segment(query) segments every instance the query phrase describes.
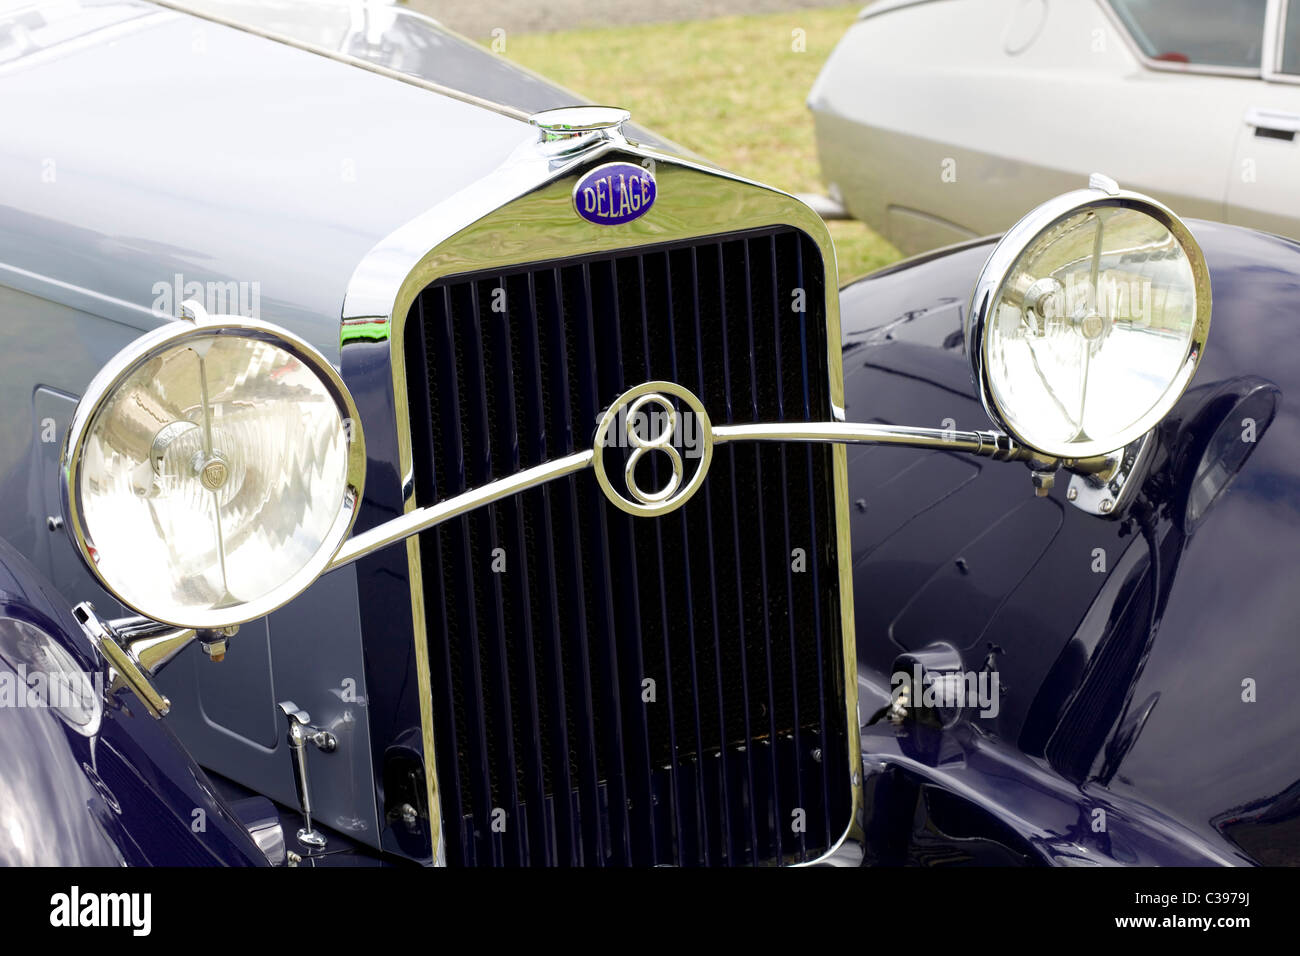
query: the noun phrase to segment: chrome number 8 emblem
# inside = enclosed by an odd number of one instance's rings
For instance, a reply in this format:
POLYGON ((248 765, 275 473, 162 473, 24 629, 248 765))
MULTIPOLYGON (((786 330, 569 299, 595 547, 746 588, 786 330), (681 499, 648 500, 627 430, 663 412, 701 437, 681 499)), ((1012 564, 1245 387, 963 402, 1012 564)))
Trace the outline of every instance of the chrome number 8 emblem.
POLYGON ((672 511, 686 503, 702 484, 711 460, 713 440, 710 421, 701 402, 690 391, 675 383, 658 381, 640 384, 621 395, 602 416, 594 440, 593 463, 598 484, 611 502, 626 512, 643 516, 654 516, 672 511), (673 471, 664 487, 651 490, 642 487, 636 476, 636 468, 646 455, 665 454, 673 471), (606 470, 605 449, 617 445, 632 448, 622 472, 620 490, 606 470), (684 457, 678 445, 684 431, 694 440, 684 457), (683 413, 691 416, 691 428, 683 429, 683 413), (687 477, 689 459, 695 470, 687 477))
MULTIPOLYGON (((625 469, 625 484, 631 495, 644 504, 655 504, 669 499, 681 484, 684 468, 682 456, 673 443, 678 427, 678 418, 676 408, 663 395, 653 393, 637 398, 628 409, 624 421, 626 436, 634 449, 627 462, 625 469), (672 464, 673 473, 667 485, 659 491, 648 493, 639 488, 635 475, 636 466, 644 455, 652 451, 661 451, 667 454, 672 464), (648 404, 657 405, 666 411, 667 425, 656 437, 644 438, 638 433, 637 426, 642 409, 648 404)), ((654 421, 652 417, 647 423, 647 429, 653 429, 654 421)))

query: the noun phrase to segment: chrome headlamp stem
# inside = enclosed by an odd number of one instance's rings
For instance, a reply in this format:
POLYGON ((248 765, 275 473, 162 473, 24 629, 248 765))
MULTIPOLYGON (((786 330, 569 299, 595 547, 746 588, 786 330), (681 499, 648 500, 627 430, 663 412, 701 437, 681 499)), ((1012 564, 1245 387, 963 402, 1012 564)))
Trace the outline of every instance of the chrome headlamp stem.
POLYGON ((1028 460, 1031 453, 1005 434, 992 431, 962 431, 951 429, 837 422, 816 422, 810 423, 753 424, 718 426, 713 429, 714 442, 734 440, 885 444, 909 446, 968 453, 1003 461, 1028 460))
POLYGON ((223 658, 229 638, 238 630, 237 626, 217 631, 175 627, 140 617, 105 620, 99 617, 91 603, 83 602, 73 607, 73 614, 96 648, 108 663, 112 682, 111 693, 125 686, 132 690, 154 717, 159 718, 167 714, 170 708, 170 700, 154 687, 151 679, 195 640, 199 641, 210 658, 217 662, 223 658))
POLYGON ((107 621, 107 628, 116 638, 119 644, 147 675, 154 676, 197 637, 195 629, 179 629, 138 617, 107 621))

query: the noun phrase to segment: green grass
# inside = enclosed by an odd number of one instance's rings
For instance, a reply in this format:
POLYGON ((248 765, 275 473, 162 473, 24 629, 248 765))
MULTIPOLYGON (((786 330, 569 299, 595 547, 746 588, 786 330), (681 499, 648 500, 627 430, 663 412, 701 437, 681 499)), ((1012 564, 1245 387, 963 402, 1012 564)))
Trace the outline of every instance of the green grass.
MULTIPOLYGON (((804 101, 821 66, 862 7, 860 3, 839 8, 732 17, 710 20, 509 36, 506 56, 594 101, 629 108, 635 121, 736 173, 793 192, 821 192, 812 121, 804 101), (803 51, 795 50, 795 30, 802 30, 803 51)), ((842 280, 854 277, 901 258, 895 248, 862 223, 830 222, 842 280)))

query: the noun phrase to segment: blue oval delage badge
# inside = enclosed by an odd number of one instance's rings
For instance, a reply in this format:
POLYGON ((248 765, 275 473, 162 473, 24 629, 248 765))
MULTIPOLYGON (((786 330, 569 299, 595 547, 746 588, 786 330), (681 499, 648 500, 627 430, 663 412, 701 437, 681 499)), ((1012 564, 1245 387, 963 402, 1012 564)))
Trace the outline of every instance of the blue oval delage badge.
POLYGON ((630 222, 644 215, 655 202, 657 191, 654 175, 646 168, 627 162, 614 162, 597 167, 580 178, 573 190, 574 206, 579 215, 589 222, 600 225, 618 225, 630 222))

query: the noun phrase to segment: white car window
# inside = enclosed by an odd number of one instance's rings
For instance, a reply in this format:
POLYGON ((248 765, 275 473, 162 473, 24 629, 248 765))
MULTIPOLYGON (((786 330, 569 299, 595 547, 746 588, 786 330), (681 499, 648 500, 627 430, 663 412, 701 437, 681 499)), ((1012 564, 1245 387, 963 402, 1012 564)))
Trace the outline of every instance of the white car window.
POLYGON ((1281 63, 1278 69, 1283 73, 1300 75, 1300 2, 1287 4, 1286 16, 1283 26, 1281 63))
POLYGON ((1260 69, 1262 42, 1267 0, 1109 0, 1110 4, 1143 53, 1152 60, 1205 66, 1260 69))

